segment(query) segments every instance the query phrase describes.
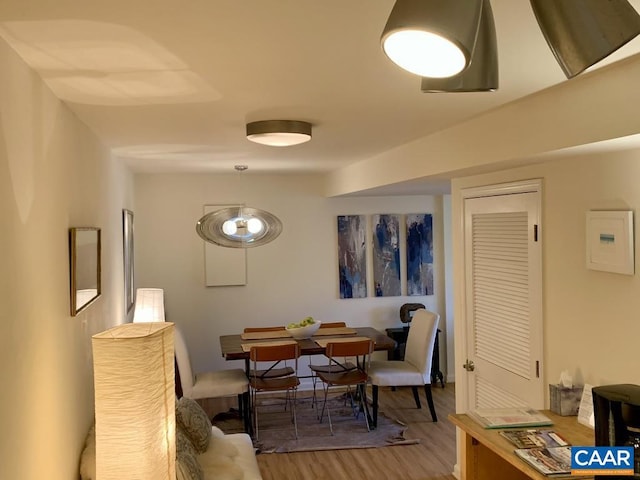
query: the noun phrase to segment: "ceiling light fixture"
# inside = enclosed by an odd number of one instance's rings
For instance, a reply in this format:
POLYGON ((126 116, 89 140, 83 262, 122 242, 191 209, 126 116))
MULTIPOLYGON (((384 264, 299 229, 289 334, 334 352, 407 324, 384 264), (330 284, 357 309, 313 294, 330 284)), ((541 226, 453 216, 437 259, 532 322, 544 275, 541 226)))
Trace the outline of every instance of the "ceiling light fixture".
POLYGON ((261 144, 280 147, 297 145, 309 141, 312 135, 312 127, 310 123, 304 121, 290 120, 267 120, 248 123, 246 129, 247 140, 261 144))
POLYGON ((542 33, 567 78, 572 78, 609 55, 640 34, 640 16, 626 0, 531 0, 531 5, 542 33))
POLYGON ((382 34, 381 41, 384 52, 391 60, 405 70, 423 77, 438 78, 447 78, 458 74, 467 68, 471 62, 477 38, 482 10, 483 0, 476 1, 464 0, 397 0, 391 12, 382 34))
MULTIPOLYGON (((242 206, 234 206, 216 210, 205 215, 196 223, 196 230, 199 236, 204 240, 222 247, 239 248, 255 247, 267 244, 279 236, 282 230, 282 223, 275 215, 260 209, 242 206)), ((245 165, 236 165, 234 170, 242 172, 249 168, 245 165)))
POLYGON ((471 61, 467 69, 456 75, 448 78, 429 78, 423 77, 421 81, 421 92, 476 92, 493 91, 498 89, 499 79, 497 45, 495 27, 492 9, 489 0, 483 2, 478 35, 471 61))

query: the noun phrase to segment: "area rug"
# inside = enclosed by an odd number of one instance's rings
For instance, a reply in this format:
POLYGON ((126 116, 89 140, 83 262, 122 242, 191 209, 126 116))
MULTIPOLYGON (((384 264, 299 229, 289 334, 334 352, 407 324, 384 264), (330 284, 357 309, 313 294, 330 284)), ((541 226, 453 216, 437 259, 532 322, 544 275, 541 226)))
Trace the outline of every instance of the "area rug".
MULTIPOLYGON (((259 410, 259 440, 253 442, 259 453, 281 453, 325 450, 371 448, 419 443, 420 439, 407 439, 404 435, 406 426, 379 413, 378 418, 378 427, 368 432, 362 412, 357 419, 353 414, 349 402, 342 397, 335 397, 328 401, 333 425, 334 435, 331 434, 326 411, 321 424, 317 417, 317 407, 312 407, 310 398, 299 399, 297 405, 298 438, 296 441, 290 410, 284 411, 284 399, 261 399, 259 410)), ((236 414, 231 413, 214 416, 213 423, 227 433, 242 431, 242 425, 236 414)))

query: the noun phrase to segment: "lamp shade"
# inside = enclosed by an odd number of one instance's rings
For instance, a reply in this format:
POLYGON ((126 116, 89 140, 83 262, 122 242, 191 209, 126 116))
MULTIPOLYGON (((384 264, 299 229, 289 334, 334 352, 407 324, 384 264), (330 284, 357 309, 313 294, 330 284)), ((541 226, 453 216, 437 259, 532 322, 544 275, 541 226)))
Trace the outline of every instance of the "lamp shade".
POLYGON ((531 0, 531 5, 543 35, 567 78, 571 78, 598 62, 640 34, 640 16, 630 4, 625 0, 531 0))
POLYGON ((444 78, 456 75, 468 67, 475 47, 483 1, 479 0, 397 0, 391 12, 382 34, 381 41, 384 52, 392 61, 405 70, 423 77, 444 78))
POLYGON ((429 78, 423 77, 421 81, 421 92, 484 92, 497 90, 499 83, 498 56, 495 26, 492 9, 489 0, 484 0, 478 35, 474 51, 468 68, 457 75, 447 78, 429 78))
POLYGON ((175 396, 173 323, 127 323, 92 336, 94 369, 96 436, 96 477, 101 480, 143 479, 166 480, 176 480, 175 465, 175 396))
POLYGON ((266 211, 251 207, 235 206, 216 210, 205 215, 196 223, 196 231, 203 240, 224 247, 246 248, 260 246, 270 242, 279 236, 282 230, 282 222, 274 215, 266 211))
POLYGON ((291 146, 306 142, 310 140, 312 135, 312 127, 310 123, 302 121, 290 120, 267 120, 248 123, 246 129, 247 139, 253 142, 265 145, 278 147, 291 146))
POLYGON ((164 293, 163 289, 157 288, 137 288, 136 293, 135 306, 133 320, 134 323, 145 322, 165 322, 164 297, 164 293))

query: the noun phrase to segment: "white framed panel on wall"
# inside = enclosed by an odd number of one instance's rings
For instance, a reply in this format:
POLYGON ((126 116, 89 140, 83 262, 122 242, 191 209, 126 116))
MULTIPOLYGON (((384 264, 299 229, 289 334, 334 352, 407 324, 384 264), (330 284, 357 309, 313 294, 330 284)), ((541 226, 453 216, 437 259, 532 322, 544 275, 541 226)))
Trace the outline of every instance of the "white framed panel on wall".
MULTIPOLYGON (((246 260, 247 256, 245 248, 236 248, 222 247, 208 242, 204 242, 205 248, 205 286, 238 286, 247 284, 247 269, 246 260)), ((205 205, 202 213, 207 214, 220 209, 240 205, 205 205)))

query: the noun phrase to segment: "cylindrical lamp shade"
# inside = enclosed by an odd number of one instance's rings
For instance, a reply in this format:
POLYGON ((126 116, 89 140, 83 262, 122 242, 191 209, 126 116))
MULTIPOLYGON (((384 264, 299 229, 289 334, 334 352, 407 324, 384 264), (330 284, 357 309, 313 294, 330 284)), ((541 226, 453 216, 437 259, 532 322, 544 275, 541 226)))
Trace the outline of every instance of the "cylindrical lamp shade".
POLYGON ((92 336, 94 371, 96 432, 96 475, 99 480, 175 480, 175 395, 173 323, 127 323, 92 336))

